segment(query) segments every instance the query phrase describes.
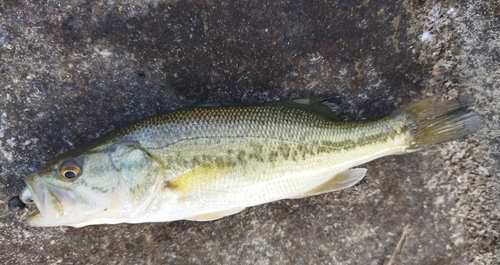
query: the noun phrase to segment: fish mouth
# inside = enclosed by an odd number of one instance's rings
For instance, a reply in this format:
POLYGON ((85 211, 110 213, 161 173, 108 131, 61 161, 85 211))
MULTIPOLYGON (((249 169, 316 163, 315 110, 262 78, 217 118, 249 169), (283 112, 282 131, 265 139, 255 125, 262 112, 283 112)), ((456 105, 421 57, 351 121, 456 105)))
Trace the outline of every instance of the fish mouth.
POLYGON ((75 202, 74 196, 72 196, 72 193, 62 188, 52 186, 44 181, 38 174, 34 173, 27 176, 25 180, 29 194, 27 196, 31 195, 31 199, 35 204, 38 210, 28 217, 27 224, 31 226, 53 226, 61 220, 65 214, 63 204, 74 204, 75 202))

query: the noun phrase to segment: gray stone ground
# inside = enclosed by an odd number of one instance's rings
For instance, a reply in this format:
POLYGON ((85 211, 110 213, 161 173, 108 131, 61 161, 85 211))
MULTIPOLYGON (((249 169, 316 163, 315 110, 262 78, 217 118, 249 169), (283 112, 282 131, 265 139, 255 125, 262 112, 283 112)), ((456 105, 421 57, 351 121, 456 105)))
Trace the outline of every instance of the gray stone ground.
POLYGON ((419 0, 397 1, 216 1, 28 1, 0 0, 0 201, 4 206, 0 214, 0 260, 2 264, 376 264, 500 264, 500 174, 499 120, 500 78, 500 6, 497 1, 431 1, 419 0), (338 95, 347 102, 346 114, 353 119, 366 119, 388 114, 397 107, 436 93, 444 93, 446 98, 468 93, 476 99, 475 110, 484 116, 485 128, 468 138, 439 145, 418 153, 380 159, 365 165, 369 170, 366 180, 349 190, 298 200, 288 200, 251 208, 231 217, 204 223, 183 221, 168 223, 128 225, 107 225, 79 228, 30 228, 22 223, 30 211, 9 212, 6 202, 23 188, 23 176, 38 169, 54 156, 114 129, 142 118, 181 107, 208 102, 264 102, 313 96, 320 97, 338 95))

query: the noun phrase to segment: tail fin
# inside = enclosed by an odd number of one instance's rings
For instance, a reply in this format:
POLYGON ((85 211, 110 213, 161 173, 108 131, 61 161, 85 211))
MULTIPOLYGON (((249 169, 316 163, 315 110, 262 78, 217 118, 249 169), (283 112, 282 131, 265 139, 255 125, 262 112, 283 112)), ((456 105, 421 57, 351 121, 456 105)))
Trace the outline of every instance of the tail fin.
POLYGON ((410 126, 413 138, 407 151, 413 151, 429 145, 436 144, 463 137, 476 131, 482 127, 482 120, 478 114, 467 109, 473 102, 472 98, 466 95, 447 101, 439 102, 440 94, 412 104, 396 111, 390 116, 405 115, 412 123, 410 126))

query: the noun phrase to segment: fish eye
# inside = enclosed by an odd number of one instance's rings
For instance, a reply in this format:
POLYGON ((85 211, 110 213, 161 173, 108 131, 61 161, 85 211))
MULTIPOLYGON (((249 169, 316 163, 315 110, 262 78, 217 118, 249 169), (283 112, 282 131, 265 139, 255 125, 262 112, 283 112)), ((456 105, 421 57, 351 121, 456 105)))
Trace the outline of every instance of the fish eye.
POLYGON ((63 176, 69 179, 73 179, 72 178, 76 177, 78 171, 73 169, 65 169, 63 173, 63 176))
POLYGON ((73 181, 77 179, 81 174, 82 171, 80 166, 78 164, 74 159, 69 159, 66 161, 64 161, 59 169, 59 173, 61 177, 65 180, 69 181, 73 181))

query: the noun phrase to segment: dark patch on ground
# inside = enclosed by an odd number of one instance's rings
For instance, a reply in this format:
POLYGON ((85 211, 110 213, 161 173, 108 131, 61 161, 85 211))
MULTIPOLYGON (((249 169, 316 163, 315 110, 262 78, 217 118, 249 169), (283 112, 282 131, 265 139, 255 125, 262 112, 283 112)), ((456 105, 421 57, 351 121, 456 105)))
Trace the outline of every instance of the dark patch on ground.
MULTIPOLYGON (((406 31, 408 20, 402 6, 381 2, 367 4, 362 3, 290 2, 273 3, 265 1, 235 3, 229 2, 216 3, 210 2, 192 3, 187 0, 150 7, 150 13, 130 15, 130 8, 114 6, 109 8, 90 6, 84 3, 66 10, 59 20, 51 22, 49 34, 69 52, 87 50, 89 45, 102 44, 118 52, 132 54, 140 66, 152 60, 162 60, 161 71, 164 77, 159 81, 166 87, 189 99, 201 98, 204 103, 223 100, 235 102, 244 101, 248 102, 263 101, 254 94, 266 94, 266 98, 285 98, 293 96, 328 95, 333 89, 347 88, 352 94, 357 90, 366 92, 365 88, 372 85, 366 74, 381 75, 384 89, 399 89, 403 95, 407 87, 418 81, 418 77, 405 78, 405 72, 415 72, 419 67, 412 58, 406 31), (311 91, 304 92, 303 88, 312 80, 317 80, 321 83, 311 91), (343 77, 338 77, 340 71, 346 71, 343 77), (392 21, 397 18, 397 25, 392 21)), ((140 79, 149 75, 142 69, 140 79)), ((368 96, 378 95, 380 91, 373 91, 368 96)), ((377 97, 374 102, 381 101, 377 97)))

